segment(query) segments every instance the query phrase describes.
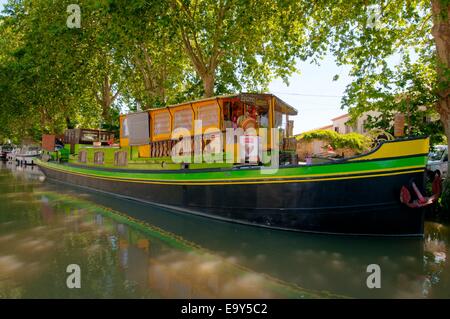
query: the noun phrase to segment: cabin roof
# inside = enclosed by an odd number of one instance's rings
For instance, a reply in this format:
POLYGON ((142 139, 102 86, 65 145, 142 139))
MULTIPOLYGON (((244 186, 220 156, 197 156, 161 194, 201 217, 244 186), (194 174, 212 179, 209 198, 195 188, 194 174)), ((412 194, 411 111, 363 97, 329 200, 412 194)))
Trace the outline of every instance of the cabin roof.
POLYGON ((127 113, 129 114, 134 113, 132 114, 146 112, 150 110, 159 110, 177 107, 178 106, 186 105, 192 103, 204 102, 207 101, 228 98, 232 98, 245 96, 270 97, 275 97, 276 103, 281 107, 281 111, 286 114, 291 115, 297 115, 298 113, 297 109, 296 109, 276 96, 272 94, 268 93, 240 93, 236 94, 233 94, 217 96, 195 100, 188 101, 163 107, 156 108, 152 108, 147 110, 135 112, 127 113))

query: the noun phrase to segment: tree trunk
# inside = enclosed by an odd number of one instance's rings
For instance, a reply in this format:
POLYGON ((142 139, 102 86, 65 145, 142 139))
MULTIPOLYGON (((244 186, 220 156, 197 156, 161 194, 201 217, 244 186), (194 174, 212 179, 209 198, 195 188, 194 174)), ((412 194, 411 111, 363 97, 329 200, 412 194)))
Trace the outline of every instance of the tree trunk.
MULTIPOLYGON (((437 109, 444 127, 448 145, 450 145, 450 79, 449 75, 450 67, 450 4, 448 1, 440 0, 431 0, 433 20, 432 34, 435 42, 436 48, 438 82, 438 92, 439 99, 437 103, 437 109)), ((450 163, 449 165, 449 173, 450 171, 450 163)))
POLYGON ((66 116, 66 123, 67 129, 72 129, 74 128, 74 124, 73 126, 71 120, 69 116, 66 116))
POLYGON ((212 72, 208 72, 206 75, 202 76, 202 78, 204 89, 204 97, 206 98, 213 97, 214 95, 214 86, 215 78, 214 71, 212 72))
MULTIPOLYGON (((445 132, 447 139, 448 150, 450 150, 450 96, 446 95, 448 96, 444 98, 441 97, 438 102, 438 109, 440 116, 441 121, 443 124, 445 132)), ((450 179, 450 161, 446 164, 448 165, 447 174, 447 178, 450 179)))
POLYGON ((113 85, 114 84, 110 83, 109 75, 105 75, 103 82, 102 81, 101 86, 100 95, 98 91, 94 92, 97 103, 101 106, 102 112, 102 117, 104 121, 110 124, 111 116, 110 110, 112 105, 116 99, 119 93, 119 88, 115 94, 112 93, 113 85))

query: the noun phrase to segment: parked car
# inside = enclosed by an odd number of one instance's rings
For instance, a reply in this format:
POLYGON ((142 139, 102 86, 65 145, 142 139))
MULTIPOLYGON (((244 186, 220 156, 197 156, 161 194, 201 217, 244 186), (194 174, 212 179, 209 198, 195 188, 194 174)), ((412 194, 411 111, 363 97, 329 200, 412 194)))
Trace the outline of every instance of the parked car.
POLYGON ((448 171, 448 146, 446 145, 436 145, 433 149, 429 154, 428 158, 427 169, 434 172, 439 171, 441 174, 442 178, 443 178, 447 177, 448 171))

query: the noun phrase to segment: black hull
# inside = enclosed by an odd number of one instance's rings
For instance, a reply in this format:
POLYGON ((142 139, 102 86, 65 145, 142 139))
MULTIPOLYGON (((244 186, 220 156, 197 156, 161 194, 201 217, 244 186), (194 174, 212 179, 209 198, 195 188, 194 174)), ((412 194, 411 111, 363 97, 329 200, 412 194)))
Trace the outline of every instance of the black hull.
POLYGON ((423 236, 424 215, 422 209, 411 209, 400 203, 399 196, 401 185, 407 185, 413 179, 422 190, 424 173, 412 173, 365 178, 311 182, 264 184, 204 185, 177 185, 145 184, 133 182, 120 182, 77 175, 41 166, 42 171, 50 179, 145 202, 181 211, 229 221, 273 228, 298 231, 337 234, 403 236, 423 236))

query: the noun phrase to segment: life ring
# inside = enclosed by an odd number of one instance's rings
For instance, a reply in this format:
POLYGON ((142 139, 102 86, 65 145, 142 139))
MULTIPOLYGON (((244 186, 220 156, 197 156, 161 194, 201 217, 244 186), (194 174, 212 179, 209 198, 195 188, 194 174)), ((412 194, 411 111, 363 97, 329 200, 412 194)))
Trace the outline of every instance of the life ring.
POLYGON ((256 120, 253 118, 249 117, 242 121, 241 126, 244 131, 250 128, 256 129, 257 125, 256 120))

